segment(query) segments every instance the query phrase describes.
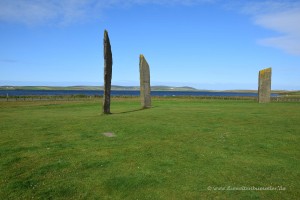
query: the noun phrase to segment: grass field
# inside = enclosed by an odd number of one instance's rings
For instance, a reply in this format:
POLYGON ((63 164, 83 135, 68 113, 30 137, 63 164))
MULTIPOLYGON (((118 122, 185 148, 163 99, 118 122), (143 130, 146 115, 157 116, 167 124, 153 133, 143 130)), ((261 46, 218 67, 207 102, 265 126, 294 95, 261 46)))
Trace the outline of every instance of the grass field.
POLYGON ((140 110, 139 100, 135 98, 114 98, 111 107, 112 115, 101 115, 101 101, 91 102, 0 102, 0 199, 296 199, 300 197, 300 124, 300 103, 279 103, 261 104, 251 101, 235 101, 159 98, 153 100, 153 109, 140 110), (117 137, 107 137, 102 134, 110 131, 117 137))

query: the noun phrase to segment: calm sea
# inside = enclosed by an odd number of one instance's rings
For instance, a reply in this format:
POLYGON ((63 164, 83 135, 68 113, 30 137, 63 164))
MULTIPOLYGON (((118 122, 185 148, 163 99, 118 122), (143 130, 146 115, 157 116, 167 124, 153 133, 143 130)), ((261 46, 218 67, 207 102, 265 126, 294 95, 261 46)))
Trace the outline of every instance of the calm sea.
MULTIPOLYGON (((0 96, 34 96, 32 95, 41 96, 45 96, 47 95, 52 96, 73 95, 86 95, 88 96, 103 95, 103 91, 87 90, 0 90, 0 96)), ((195 91, 152 91, 151 94, 153 96, 237 96, 252 97, 256 97, 258 93, 249 93, 227 92, 215 92, 195 91)), ((114 96, 139 96, 141 92, 137 91, 123 91, 113 90, 115 91, 111 91, 111 95, 114 96)), ((272 96, 279 96, 276 94, 272 94, 272 96)))

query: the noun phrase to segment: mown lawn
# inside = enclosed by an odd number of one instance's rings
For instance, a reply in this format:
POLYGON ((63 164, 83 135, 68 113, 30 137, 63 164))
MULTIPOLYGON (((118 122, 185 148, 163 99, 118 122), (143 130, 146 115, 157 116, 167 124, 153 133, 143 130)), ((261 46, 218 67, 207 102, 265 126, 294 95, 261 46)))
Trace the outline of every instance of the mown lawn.
POLYGON ((101 114, 101 102, 0 102, 0 199, 296 199, 300 197, 300 171, 300 103, 279 103, 261 104, 251 101, 225 101, 167 98, 157 98, 153 100, 153 109, 140 110, 139 100, 135 98, 116 98, 112 100, 111 110, 114 114, 105 116, 101 114), (102 134, 111 131, 117 137, 107 137, 102 134))

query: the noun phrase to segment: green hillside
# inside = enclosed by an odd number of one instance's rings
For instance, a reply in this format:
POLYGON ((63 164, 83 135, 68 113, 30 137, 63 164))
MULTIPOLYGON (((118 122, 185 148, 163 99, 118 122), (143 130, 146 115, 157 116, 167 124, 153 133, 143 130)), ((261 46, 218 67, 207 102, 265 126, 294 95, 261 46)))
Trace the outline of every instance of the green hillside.
MULTIPOLYGON (((103 90, 103 86, 69 86, 65 87, 53 86, 0 86, 0 90, 103 90)), ((152 91, 197 91, 197 89, 190 87, 179 87, 161 86, 153 86, 151 87, 152 91)), ((123 86, 113 85, 112 88, 112 90, 130 90, 128 91, 135 90, 139 90, 139 86, 123 86)))

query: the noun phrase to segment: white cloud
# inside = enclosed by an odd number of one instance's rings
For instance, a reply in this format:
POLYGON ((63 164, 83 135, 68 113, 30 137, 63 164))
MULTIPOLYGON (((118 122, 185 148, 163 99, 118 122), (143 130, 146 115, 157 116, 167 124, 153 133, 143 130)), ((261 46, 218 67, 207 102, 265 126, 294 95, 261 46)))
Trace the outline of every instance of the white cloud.
POLYGON ((281 49, 290 54, 299 55, 300 55, 300 46, 299 48, 300 39, 299 37, 283 36, 279 37, 274 37, 263 39, 258 40, 258 44, 259 43, 262 45, 264 45, 273 47, 281 49))
POLYGON ((278 33, 280 35, 267 38, 259 39, 259 44, 279 48, 288 53, 296 55, 300 55, 300 1, 282 1, 276 0, 278 1, 272 1, 254 2, 246 4, 243 8, 242 12, 252 15, 253 21, 255 24, 278 33))
POLYGON ((51 11, 55 9, 53 4, 50 3, 46 1, 33 1, 29 2, 20 0, 9 1, 1 0, 0 3, 0 18, 2 21, 17 22, 29 24, 33 23, 37 23, 48 19, 56 17, 57 13, 51 11))
POLYGON ((16 0, 10 1, 4 0, 0 0, 0 20, 8 22, 15 22, 23 24, 32 25, 45 23, 64 24, 70 23, 74 22, 78 20, 83 20, 87 18, 91 11, 96 8, 93 6, 96 1, 92 0, 51 0, 47 1, 43 0, 16 0))
POLYGON ((196 4, 213 2, 216 0, 0 0, 0 21, 21 23, 22 24, 33 25, 46 23, 63 24, 68 24, 80 21, 91 19, 89 18, 99 17, 104 9, 117 6, 119 7, 126 6, 138 5, 147 4, 170 5, 176 4, 181 5, 194 5, 196 4))

